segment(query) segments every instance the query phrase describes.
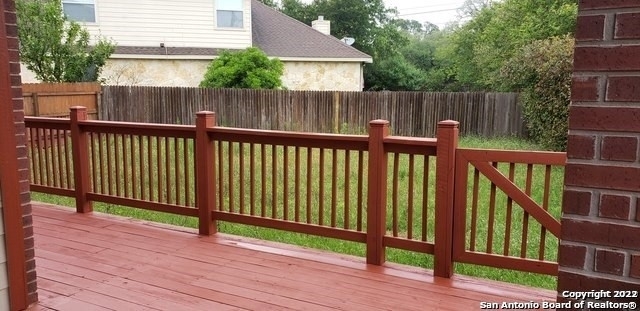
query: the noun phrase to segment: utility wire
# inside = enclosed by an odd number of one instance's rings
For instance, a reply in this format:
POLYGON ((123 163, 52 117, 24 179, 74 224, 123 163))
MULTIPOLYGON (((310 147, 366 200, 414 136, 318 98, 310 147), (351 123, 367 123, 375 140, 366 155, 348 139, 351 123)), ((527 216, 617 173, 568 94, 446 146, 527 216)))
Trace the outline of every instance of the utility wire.
POLYGON ((435 10, 418 12, 408 13, 398 14, 398 16, 405 16, 423 14, 434 13, 451 11, 455 11, 461 8, 459 8, 459 7, 457 8, 447 9, 439 10, 435 10))

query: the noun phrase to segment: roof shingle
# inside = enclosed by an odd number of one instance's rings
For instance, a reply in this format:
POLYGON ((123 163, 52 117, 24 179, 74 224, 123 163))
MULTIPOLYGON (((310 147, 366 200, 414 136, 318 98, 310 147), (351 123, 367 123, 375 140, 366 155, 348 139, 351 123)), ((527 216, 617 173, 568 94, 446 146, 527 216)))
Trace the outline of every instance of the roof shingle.
POLYGON ((343 42, 332 36, 324 34, 301 22, 282 13, 256 0, 252 0, 252 34, 253 46, 260 47, 268 56, 281 57, 320 58, 357 59, 361 60, 365 59, 371 62, 371 56, 343 43, 343 42))

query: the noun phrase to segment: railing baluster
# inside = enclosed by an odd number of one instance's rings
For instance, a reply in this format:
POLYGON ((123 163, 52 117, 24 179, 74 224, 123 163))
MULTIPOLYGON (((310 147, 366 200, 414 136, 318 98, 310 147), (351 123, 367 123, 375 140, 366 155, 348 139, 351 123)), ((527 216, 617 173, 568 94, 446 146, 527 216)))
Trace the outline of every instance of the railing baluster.
POLYGON ((478 196, 479 190, 479 176, 480 174, 478 169, 474 167, 474 176, 473 183, 472 202, 471 220, 470 241, 470 250, 475 252, 476 244, 477 224, 478 216, 479 194, 478 196))
POLYGON ((145 136, 140 135, 138 138, 138 144, 139 154, 138 159, 139 163, 140 181, 140 192, 142 200, 146 200, 146 193, 149 186, 148 180, 145 184, 145 179, 147 175, 144 169, 145 163, 149 163, 144 160, 144 146, 145 136))
POLYGON ((123 177, 124 183, 123 182, 124 193, 124 197, 129 198, 130 196, 130 186, 132 182, 129 178, 129 162, 130 162, 128 157, 129 153, 127 149, 129 139, 129 135, 125 135, 121 134, 120 136, 122 143, 122 148, 123 170, 122 168, 123 173, 123 177))
MULTIPOLYGON (((114 134, 115 162, 115 192, 117 196, 121 196, 120 177, 121 170, 120 169, 120 158, 119 143, 119 139, 120 135, 116 134, 114 134)), ((126 180, 124 183, 125 187, 126 185, 126 180)))
POLYGON ((64 140, 65 163, 65 165, 66 187, 70 189, 73 187, 73 173, 72 168, 70 163, 72 156, 71 151, 70 153, 71 146, 70 146, 68 137, 70 134, 70 132, 65 131, 64 140))
POLYGON ((46 185, 46 161, 45 154, 43 154, 45 149, 44 142, 44 138, 41 137, 41 134, 43 137, 44 133, 44 129, 39 128, 38 127, 36 137, 37 135, 37 144, 38 148, 37 148, 39 164, 39 183, 42 185, 46 185))
POLYGON ((101 190, 100 194, 107 194, 108 191, 107 186, 108 178, 107 180, 107 175, 105 172, 105 163, 103 162, 106 162, 105 157, 103 138, 103 134, 102 133, 98 133, 98 142, 99 146, 98 153, 100 160, 100 168, 101 190))
POLYGON ((135 143, 134 141, 137 136, 131 135, 129 135, 129 142, 131 162, 131 174, 132 178, 131 179, 132 195, 134 199, 138 199, 139 198, 138 194, 137 187, 140 182, 137 177, 136 175, 137 169, 136 163, 140 161, 136 161, 135 148, 135 143))
POLYGON ((224 145, 222 141, 217 141, 217 146, 218 156, 217 160, 218 168, 218 186, 219 184, 218 193, 218 210, 224 210, 224 201, 225 195, 224 191, 225 187, 224 182, 224 145))
MULTIPOLYGON (((179 143, 178 145, 179 140, 176 136, 173 139, 173 143, 174 149, 173 147, 174 165, 174 197, 174 201, 176 205, 180 205, 180 189, 181 179, 180 166, 179 147, 179 143)), ((183 161, 187 161, 184 158, 183 161)))
POLYGON ((277 186, 278 182, 277 173, 278 172, 277 167, 277 147, 274 143, 271 146, 271 156, 272 160, 271 167, 271 181, 272 185, 271 190, 272 194, 271 205, 271 216, 273 219, 277 219, 277 186))
POLYGON ((60 188, 63 188, 62 183, 63 185, 62 179, 63 175, 62 162, 62 155, 60 145, 61 138, 60 134, 61 130, 55 130, 55 148, 52 147, 52 150, 55 150, 55 155, 57 162, 57 166, 54 170, 54 172, 56 176, 56 186, 60 188))
POLYGON ((44 168, 45 168, 46 184, 48 186, 52 186, 53 182, 52 181, 53 176, 52 171, 52 161, 49 160, 50 156, 49 155, 51 146, 47 147, 48 143, 48 139, 51 135, 51 131, 47 129, 44 129, 43 147, 45 163, 44 168))
MULTIPOLYGON (((529 214, 528 212, 524 211, 523 214, 522 240, 521 243, 521 258, 526 258, 527 252, 528 236, 529 214)), ((525 188, 525 192, 529 197, 531 194, 532 182, 533 168, 533 164, 528 164, 527 166, 526 183, 525 188)))
POLYGON ((91 133, 88 133, 89 138, 90 154, 90 162, 92 173, 92 178, 93 182, 92 186, 92 190, 94 193, 98 193, 98 189, 100 185, 99 181, 98 180, 98 175, 97 152, 97 148, 95 143, 96 139, 94 133, 90 132, 91 133))
POLYGON ((300 182, 301 184, 300 175, 300 147, 296 145, 295 150, 295 185, 294 190, 295 194, 294 209, 294 218, 295 222, 300 222, 300 182))
POLYGON ((162 141, 160 137, 154 135, 156 147, 155 161, 156 159, 156 168, 155 166, 157 186, 156 202, 163 202, 163 190, 162 165, 163 161, 162 160, 162 141))
POLYGON ((37 133, 38 128, 29 128, 29 139, 30 149, 31 159, 30 157, 31 164, 31 168, 32 182, 36 184, 41 184, 39 174, 40 170, 39 159, 39 154, 36 147, 37 133))
POLYGON ((185 180, 184 178, 185 196, 185 206, 193 206, 191 199, 191 187, 190 168, 189 163, 194 160, 194 157, 189 157, 189 142, 186 138, 182 140, 183 144, 183 150, 184 168, 184 172, 185 180))
POLYGON ((284 144, 283 149, 283 189, 282 195, 283 203, 283 220, 289 220, 289 205, 288 207, 289 186, 288 182, 289 178, 289 171, 288 146, 284 144))
POLYGON ((234 193, 235 188, 234 185, 234 171, 235 173, 234 164, 234 159, 233 144, 230 140, 227 144, 228 148, 228 175, 229 191, 228 189, 229 202, 228 211, 233 213, 235 208, 234 193))
POLYGON ((337 199, 337 180, 336 182, 337 176, 337 149, 332 149, 332 170, 331 193, 331 227, 336 227, 337 211, 336 203, 337 199))
POLYGON ((350 192, 349 188, 350 184, 350 150, 344 150, 345 175, 344 192, 344 216, 343 214, 344 222, 344 229, 350 229, 350 208, 349 204, 350 192))
POLYGON ((398 178, 399 168, 399 153, 393 153, 393 162, 392 197, 392 233, 394 237, 398 237, 398 186, 399 182, 398 178))
POLYGON ((265 144, 261 144, 261 212, 260 216, 265 218, 266 214, 266 160, 266 148, 265 144))
MULTIPOLYGON (((507 206, 505 230, 504 250, 503 253, 504 256, 509 256, 511 237, 512 221, 513 199, 509 196, 507 196, 507 206)), ((509 163, 509 180, 513 182, 515 178, 515 163, 509 163)))
MULTIPOLYGON (((487 242, 486 249, 487 253, 493 253, 493 239, 495 219, 495 215, 496 193, 496 185, 491 181, 490 193, 489 204, 489 216, 488 223, 487 238, 487 242)), ((493 161, 492 165, 494 168, 498 168, 498 163, 493 161)))
MULTIPOLYGON (((548 211, 549 205, 550 187, 551 169, 551 165, 546 165, 545 170, 545 177, 544 192, 543 203, 542 205, 545 211, 548 211)), ((544 260, 545 255, 546 233, 546 228, 541 224, 541 233, 539 251, 539 257, 538 255, 539 260, 544 260)))
POLYGON ((422 199, 422 235, 421 240, 425 243, 428 239, 428 212, 429 196, 428 189, 429 185, 430 163, 428 155, 424 155, 423 162, 423 181, 422 194, 423 192, 422 199))
POLYGON ((407 239, 413 239, 413 222, 414 224, 413 217, 414 209, 413 205, 414 201, 414 173, 415 175, 414 166, 414 155, 410 153, 409 157, 408 190, 407 217, 407 239))
POLYGON ((250 175, 250 215, 254 216, 255 214, 255 181, 256 183, 255 176, 255 144, 251 143, 250 146, 250 171, 249 169, 250 175))
POLYGON ((107 178, 108 188, 108 193, 106 194, 112 195, 112 189, 115 183, 114 183, 112 171, 113 166, 112 163, 111 141, 110 137, 113 135, 107 133, 106 136, 106 151, 107 161, 106 159, 107 165, 107 172, 108 180, 107 178))
POLYGON ((165 202, 169 204, 173 204, 172 199, 171 191, 173 187, 171 187, 170 180, 170 171, 171 173, 170 166, 170 140, 167 136, 163 138, 165 149, 165 164, 164 168, 165 184, 165 188, 163 189, 166 194, 165 202))
MULTIPOLYGON (((312 199, 311 200, 312 191, 312 148, 306 148, 307 152, 307 183, 306 188, 307 192, 306 203, 306 221, 308 224, 311 223, 311 215, 312 199)), ((319 175, 322 175, 321 171, 319 175)))
POLYGON ((363 164, 363 151, 359 150, 358 153, 358 173, 357 196, 357 231, 362 231, 363 229, 362 223, 363 211, 363 173, 364 169, 363 164))
POLYGON ((150 136, 146 136, 147 146, 147 154, 148 160, 147 164, 148 176, 148 197, 149 201, 153 201, 154 199, 153 190, 154 186, 153 173, 153 154, 152 137, 150 136))
POLYGON ((318 172, 319 178, 319 189, 318 206, 319 210, 318 215, 318 225, 324 225, 324 188, 325 180, 324 182, 325 169, 324 171, 325 165, 324 161, 325 159, 325 149, 320 147, 319 152, 319 168, 318 172))
POLYGON ((241 214, 245 214, 245 196, 244 181, 245 183, 244 173, 245 169, 244 160, 245 151, 244 150, 244 143, 239 143, 239 184, 239 213, 241 214))

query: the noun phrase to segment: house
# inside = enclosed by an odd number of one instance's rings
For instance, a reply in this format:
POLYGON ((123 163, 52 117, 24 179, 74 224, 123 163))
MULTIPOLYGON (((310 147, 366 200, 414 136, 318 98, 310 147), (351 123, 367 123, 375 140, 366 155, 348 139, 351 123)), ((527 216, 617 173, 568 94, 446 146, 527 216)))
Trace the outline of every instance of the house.
MULTIPOLYGON (((285 66, 283 81, 286 87, 293 90, 329 90, 360 91, 363 87, 363 65, 372 62, 372 58, 330 35, 330 22, 320 17, 311 27, 285 15, 255 0, 192 0, 186 1, 166 0, 129 1, 121 0, 62 0, 63 8, 69 18, 83 23, 93 37, 100 35, 113 40, 118 47, 103 70, 102 76, 108 84, 150 85, 163 86, 198 86, 209 63, 223 50, 240 50, 253 46, 261 48, 268 56, 280 58, 285 66)), ((33 81, 33 74, 23 74, 23 82, 33 81)))

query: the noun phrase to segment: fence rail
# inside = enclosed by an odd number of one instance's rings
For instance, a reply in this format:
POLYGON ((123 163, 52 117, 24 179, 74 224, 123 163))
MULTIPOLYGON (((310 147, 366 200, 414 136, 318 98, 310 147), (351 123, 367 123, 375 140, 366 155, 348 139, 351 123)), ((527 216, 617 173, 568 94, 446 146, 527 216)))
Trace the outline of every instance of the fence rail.
POLYGON ((351 92, 213 89, 174 87, 103 86, 100 112, 101 120, 173 124, 193 124, 193 115, 198 111, 206 110, 216 112, 218 124, 229 127, 259 129, 330 133, 365 133, 370 120, 381 119, 390 120, 390 128, 393 135, 420 137, 435 137, 437 121, 449 119, 461 121, 461 135, 502 136, 526 136, 525 127, 517 93, 437 93, 415 92, 351 92))
MULTIPOLYGON (((509 210, 521 206, 526 212, 518 226, 523 228, 525 239, 535 220, 539 222, 540 241, 548 241, 557 235, 559 223, 549 214, 550 166, 564 163, 564 154, 556 153, 471 151, 458 148, 458 122, 444 121, 438 124, 437 139, 390 136, 389 121, 371 121, 368 135, 343 135, 238 129, 217 126, 214 113, 198 112, 195 126, 126 123, 87 120, 86 108, 73 107, 70 120, 27 117, 25 121, 30 137, 29 151, 32 167, 31 182, 33 191, 75 197, 78 212, 90 212, 95 201, 199 218, 199 232, 206 235, 216 233, 216 221, 226 221, 334 238, 366 244, 367 263, 380 265, 386 260, 385 249, 390 247, 433 255, 435 275, 451 277, 455 261, 551 274, 557 273, 557 264, 543 252, 538 257, 522 255, 516 265, 509 250, 502 254, 493 252, 493 226, 488 229, 487 248, 481 253, 475 243, 477 215, 488 211, 490 224, 496 223, 496 186, 505 188, 509 210), (519 192, 509 188, 510 179, 500 175, 497 162, 547 165, 543 188, 532 182, 532 173, 526 173, 525 188, 542 188, 543 203, 535 204, 528 190, 519 192), (488 176, 491 190, 489 208, 478 208, 478 170, 488 176), (467 178, 474 175, 473 190, 467 191, 467 178), (473 211, 467 209, 466 196, 472 196, 473 211), (478 169, 468 175, 470 163, 478 169), (485 174, 487 165, 497 171, 485 174), (466 235, 471 225, 472 243, 466 235)), ((535 243, 522 242, 527 251, 535 243)), ((517 223, 514 216, 509 218, 509 225, 517 223)), ((545 248, 544 243, 535 252, 545 248)))

